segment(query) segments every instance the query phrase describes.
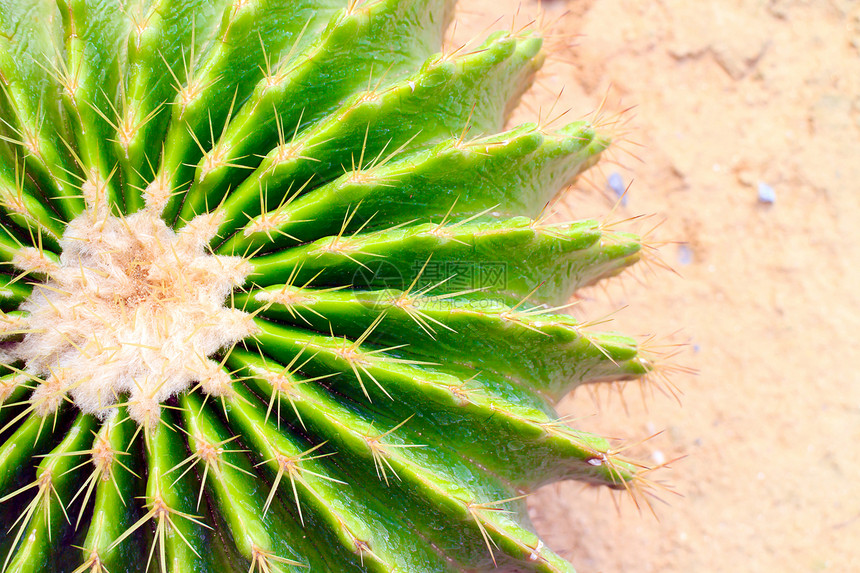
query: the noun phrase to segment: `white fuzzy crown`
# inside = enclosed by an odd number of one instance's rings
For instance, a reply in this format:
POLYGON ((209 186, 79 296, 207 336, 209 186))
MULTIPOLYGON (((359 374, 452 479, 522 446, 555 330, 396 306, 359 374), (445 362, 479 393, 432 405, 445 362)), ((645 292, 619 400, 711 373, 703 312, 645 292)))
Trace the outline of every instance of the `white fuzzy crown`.
POLYGON ((210 394, 228 393, 230 377, 209 357, 255 332, 254 322, 247 313, 223 305, 233 288, 242 285, 252 266, 240 257, 216 256, 206 250, 219 224, 212 214, 198 217, 177 233, 170 229, 157 214, 148 209, 124 218, 87 211, 69 223, 61 241, 62 253, 59 266, 53 265, 44 284, 37 285, 24 305, 27 335, 6 352, 25 362, 27 372, 41 380, 31 400, 37 412, 44 416, 56 409, 68 393, 82 411, 105 417, 123 394, 127 396, 130 416, 142 424, 158 413, 160 403, 197 381, 210 394))

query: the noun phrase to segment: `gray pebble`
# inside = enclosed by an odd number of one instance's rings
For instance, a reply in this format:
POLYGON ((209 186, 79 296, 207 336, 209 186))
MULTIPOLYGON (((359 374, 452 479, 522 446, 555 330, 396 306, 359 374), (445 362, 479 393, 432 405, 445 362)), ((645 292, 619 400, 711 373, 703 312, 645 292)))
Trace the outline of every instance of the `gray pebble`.
POLYGON ((612 172, 607 179, 607 187, 615 193, 616 197, 620 197, 622 206, 626 206, 627 202, 627 198, 625 194, 626 188, 623 178, 618 172, 612 172))
POLYGON ((758 198, 759 202, 766 204, 774 204, 776 199, 776 194, 774 189, 769 185, 763 182, 759 182, 758 187, 758 198))

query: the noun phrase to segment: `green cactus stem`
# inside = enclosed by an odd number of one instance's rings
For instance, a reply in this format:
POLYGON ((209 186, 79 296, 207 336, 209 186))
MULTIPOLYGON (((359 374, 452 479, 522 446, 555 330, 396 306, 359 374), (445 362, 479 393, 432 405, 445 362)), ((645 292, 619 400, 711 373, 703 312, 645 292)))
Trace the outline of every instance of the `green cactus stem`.
POLYGON ((571 565, 542 543, 526 516, 524 497, 539 486, 566 479, 634 491, 645 486, 644 467, 623 459, 605 438, 575 430, 556 414, 553 404, 579 385, 644 378, 655 367, 633 339, 594 331, 564 313, 573 291, 621 272, 640 258, 641 239, 591 220, 549 224, 544 206, 600 157, 610 139, 587 120, 552 130, 538 123, 505 129, 506 120, 545 59, 537 32, 498 33, 474 46, 439 52, 454 10, 451 0, 150 0, 116 6, 102 0, 0 0, 0 537, 2 572, 346 572, 573 571, 571 565))

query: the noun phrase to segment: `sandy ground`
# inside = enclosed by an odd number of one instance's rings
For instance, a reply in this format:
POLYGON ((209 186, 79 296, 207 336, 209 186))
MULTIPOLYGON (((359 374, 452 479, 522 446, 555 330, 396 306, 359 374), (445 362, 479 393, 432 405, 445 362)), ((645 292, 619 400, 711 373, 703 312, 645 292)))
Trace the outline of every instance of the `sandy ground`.
MULTIPOLYGON (((568 483, 546 487, 532 497, 533 521, 548 543, 572 561, 580 572, 860 572, 860 378, 855 369, 860 357, 860 69, 860 2, 849 0, 544 0, 543 9, 554 23, 551 59, 518 120, 545 113, 563 86, 556 112, 570 109, 570 120, 592 113, 606 94, 608 111, 637 106, 623 117, 631 128, 606 163, 566 197, 561 209, 578 217, 604 215, 615 201, 606 179, 615 172, 633 186, 613 219, 651 213, 651 220, 630 224, 641 232, 664 220, 654 236, 671 242, 660 247, 662 259, 677 271, 638 272, 584 294, 576 314, 594 319, 616 311, 611 328, 689 345, 673 362, 699 370, 697 376, 675 374, 681 404, 646 385, 644 402, 637 387, 627 387, 622 398, 610 391, 575 394, 560 404, 560 412, 578 417, 577 426, 636 442, 659 431, 663 432, 629 451, 653 464, 686 456, 652 477, 669 483, 678 495, 661 491, 653 511, 638 511, 630 499, 618 498, 618 511, 609 494, 568 483)), ((536 13, 536 0, 463 0, 457 34, 479 33, 502 15, 536 13)))

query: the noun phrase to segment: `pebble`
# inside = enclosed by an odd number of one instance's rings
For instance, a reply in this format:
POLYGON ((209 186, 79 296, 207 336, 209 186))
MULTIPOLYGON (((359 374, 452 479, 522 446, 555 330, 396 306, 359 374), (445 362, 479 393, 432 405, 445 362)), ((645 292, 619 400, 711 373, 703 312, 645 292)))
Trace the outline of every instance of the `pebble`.
POLYGON ((622 176, 616 172, 612 172, 607 179, 607 187, 615 193, 616 197, 621 198, 621 205, 626 206, 627 204, 626 187, 622 176))
POLYGON ((758 182, 758 198, 759 202, 766 204, 774 204, 776 199, 776 194, 774 189, 769 185, 763 182, 758 182))
POLYGON ((692 263, 693 257, 693 253, 691 248, 686 244, 680 244, 678 248, 678 260, 681 265, 688 265, 692 263))

